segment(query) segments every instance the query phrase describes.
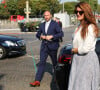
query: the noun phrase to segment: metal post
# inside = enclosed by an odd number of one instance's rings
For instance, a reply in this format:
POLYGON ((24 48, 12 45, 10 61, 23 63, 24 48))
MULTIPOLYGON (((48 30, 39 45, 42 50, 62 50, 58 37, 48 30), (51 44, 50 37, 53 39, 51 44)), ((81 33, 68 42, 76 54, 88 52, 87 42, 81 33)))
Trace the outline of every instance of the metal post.
POLYGON ((29 7, 29 3, 30 2, 26 1, 26 22, 29 22, 29 10, 28 12, 29 7))
POLYGON ((89 5, 91 5, 91 1, 90 3, 91 0, 89 0, 89 5))
POLYGON ((26 8, 24 8, 24 11, 26 15, 26 22, 29 22, 29 16, 31 9, 30 7, 29 9, 29 1, 27 0, 26 3, 26 8))
POLYGON ((63 14, 64 12, 64 1, 63 3, 63 14))

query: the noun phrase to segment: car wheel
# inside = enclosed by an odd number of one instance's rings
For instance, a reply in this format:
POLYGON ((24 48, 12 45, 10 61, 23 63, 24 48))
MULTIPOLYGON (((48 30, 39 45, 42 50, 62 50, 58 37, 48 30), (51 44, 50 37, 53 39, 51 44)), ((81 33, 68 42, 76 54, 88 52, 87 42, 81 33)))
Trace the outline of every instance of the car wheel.
POLYGON ((6 52, 5 47, 4 49, 1 45, 0 48, 0 59, 4 59, 2 58, 6 57, 6 52))

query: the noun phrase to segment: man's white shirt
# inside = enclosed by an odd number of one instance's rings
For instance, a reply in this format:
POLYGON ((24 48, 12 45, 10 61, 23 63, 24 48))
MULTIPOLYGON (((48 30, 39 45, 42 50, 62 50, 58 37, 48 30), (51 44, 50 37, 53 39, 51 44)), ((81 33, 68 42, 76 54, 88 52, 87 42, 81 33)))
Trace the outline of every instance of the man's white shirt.
POLYGON ((49 21, 45 23, 45 32, 47 33, 51 20, 49 20, 49 21))

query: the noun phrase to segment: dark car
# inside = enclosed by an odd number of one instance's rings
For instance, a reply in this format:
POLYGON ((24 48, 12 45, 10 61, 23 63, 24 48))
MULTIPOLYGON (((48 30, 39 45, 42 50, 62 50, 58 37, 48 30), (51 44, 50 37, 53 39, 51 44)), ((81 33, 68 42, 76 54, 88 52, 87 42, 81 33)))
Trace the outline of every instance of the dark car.
POLYGON ((0 35, 0 59, 4 58, 8 55, 15 54, 13 53, 18 53, 25 54, 26 52, 26 45, 24 40, 14 36, 4 35, 0 35))
MULTIPOLYGON (((55 74, 56 80, 59 90, 67 90, 68 86, 69 75, 71 66, 71 62, 73 57, 72 51, 71 53, 72 48, 72 44, 66 44, 65 46, 61 48, 60 53, 58 59, 58 63, 55 69, 55 74)), ((98 38, 96 44, 96 49, 95 50, 99 59, 99 64, 100 62, 100 38, 98 38)))

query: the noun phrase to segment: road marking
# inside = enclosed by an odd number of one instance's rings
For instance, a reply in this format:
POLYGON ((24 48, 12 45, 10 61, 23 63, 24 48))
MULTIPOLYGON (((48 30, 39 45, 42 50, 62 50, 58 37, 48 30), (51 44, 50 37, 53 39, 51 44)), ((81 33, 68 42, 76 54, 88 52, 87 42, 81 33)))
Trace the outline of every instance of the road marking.
POLYGON ((38 40, 37 38, 36 40, 30 41, 26 41, 27 43, 32 44, 33 42, 33 45, 35 41, 36 43, 38 40))

